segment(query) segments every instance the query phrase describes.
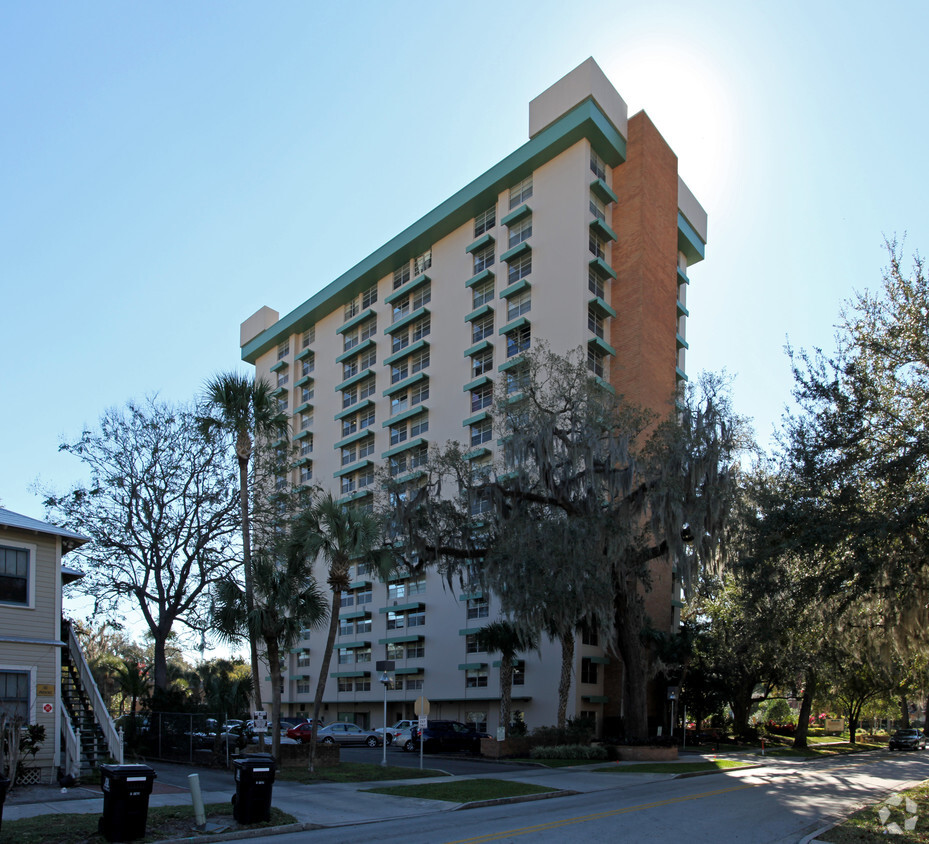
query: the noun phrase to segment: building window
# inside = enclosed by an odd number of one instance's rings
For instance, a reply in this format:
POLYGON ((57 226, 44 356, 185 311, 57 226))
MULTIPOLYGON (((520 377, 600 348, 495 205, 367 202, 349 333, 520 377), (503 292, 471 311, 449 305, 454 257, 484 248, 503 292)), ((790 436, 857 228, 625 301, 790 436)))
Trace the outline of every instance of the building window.
POLYGON ((348 320, 358 315, 361 309, 358 298, 352 300, 344 306, 343 315, 344 319, 348 320))
POLYGON ((412 326, 412 342, 416 342, 429 334, 431 330, 431 322, 430 317, 428 314, 421 317, 414 322, 412 326))
POLYGON ((359 370, 358 365, 358 358, 354 358, 343 363, 343 372, 342 374, 343 380, 347 380, 357 374, 359 370))
POLYGON ((602 158, 591 147, 590 164, 590 171, 599 179, 606 181, 606 165, 602 158))
POLYGON ((289 339, 278 345, 277 355, 277 359, 281 360, 288 356, 290 350, 289 339))
POLYGON ((356 634, 362 634, 371 633, 372 629, 372 618, 357 619, 356 626, 356 634))
POLYGON ((354 662, 354 655, 352 649, 340 648, 338 651, 338 663, 342 665, 351 664, 354 662))
POLYGON ((493 244, 474 253, 473 258, 473 270, 474 274, 479 273, 493 265, 495 260, 495 250, 493 244))
POLYGON ((356 604, 361 605, 369 603, 373 600, 373 594, 372 589, 369 588, 360 590, 355 593, 356 604))
POLYGON ((591 212, 595 218, 604 222, 606 221, 606 217, 605 204, 597 197, 593 194, 590 195, 589 207, 591 212))
POLYGON ((410 266, 408 263, 394 271, 393 276, 393 289, 397 289, 410 280, 410 266))
POLYGON ((21 718, 23 723, 29 723, 29 711, 31 678, 29 671, 11 671, 1 670, 0 675, 0 709, 3 713, 16 718, 21 718))
POLYGON ((604 356, 597 351, 590 345, 588 348, 587 362, 588 370, 594 375, 601 378, 605 378, 605 371, 604 356))
POLYGON ((431 248, 413 259, 413 273, 414 277, 422 274, 432 266, 432 251, 431 248))
POLYGON ((359 331, 357 326, 343 333, 343 351, 348 351, 350 350, 359 344, 359 331))
POLYGON ((387 645, 387 649, 386 658, 389 660, 403 660, 405 652, 402 644, 394 643, 387 645))
POLYGON ((531 174, 510 188, 509 195, 509 209, 511 210, 530 199, 533 193, 533 178, 531 174))
POLYGON ((407 425, 405 421, 404 423, 394 426, 390 426, 390 444, 393 446, 398 445, 407 440, 408 436, 407 425))
POLYGON ((468 712, 466 716, 466 723, 478 732, 487 732, 487 712, 468 712))
POLYGON ((466 679, 466 688, 482 688, 488 686, 488 673, 486 668, 480 669, 469 669, 465 671, 466 679))
POLYGON ((484 652, 484 648, 481 645, 478 634, 468 634, 466 637, 466 653, 469 654, 484 652))
POLYGON ((300 413, 300 425, 301 431, 307 430, 312 426, 313 422, 313 412, 306 412, 300 413))
POLYGON ((591 657, 583 657, 581 663, 581 683, 588 684, 598 684, 598 664, 592 661, 591 657))
POLYGON ((428 347, 415 352, 411 357, 410 360, 411 373, 415 374, 425 369, 430 364, 430 352, 428 347))
POLYGON ((305 403, 309 402, 313 399, 314 395, 314 387, 310 385, 306 385, 301 388, 300 397, 301 403, 305 403))
POLYGON ((408 364, 408 360, 406 359, 392 365, 391 370, 391 383, 396 383, 403 380, 408 377, 409 373, 408 364))
POLYGON ((378 295, 377 290, 377 286, 373 285, 362 293, 361 304, 362 309, 365 309, 377 302, 378 295))
POLYGON ((307 484, 312 480, 313 474, 313 470, 312 463, 310 462, 300 466, 299 477, 301 484, 307 484))
POLYGON ((428 432, 429 426, 428 415, 422 414, 416 419, 410 421, 410 437, 416 437, 428 432))
POLYGON ((303 438, 300 442, 300 456, 306 456, 312 454, 313 450, 313 435, 311 434, 308 436, 303 438))
POLYGON ((0 602, 4 603, 25 605, 29 605, 30 550, 26 548, 20 548, 5 546, 0 546, 0 602))
POLYGON ((340 619, 339 622, 338 635, 343 636, 354 635, 354 622, 351 620, 340 619))
POLYGON ((522 660, 514 663, 512 677, 512 683, 514 686, 519 685, 525 685, 525 664, 522 660))
POLYGON ((411 311, 409 298, 399 301, 395 303, 392 312, 392 324, 396 323, 407 316, 411 311))
POLYGON ((288 398, 286 395, 278 396, 277 403, 277 411, 279 414, 286 413, 288 406, 288 398))
POLYGON ((508 263, 508 284, 512 284, 531 274, 531 253, 527 253, 508 263))
POLYGON ((588 307, 588 329, 599 338, 604 338, 604 320, 602 315, 593 307, 588 307))
POLYGON ((488 617, 489 611, 489 604, 488 599, 484 597, 467 599, 467 619, 471 620, 488 617))
POLYGON ((528 367, 523 365, 512 368, 506 372, 506 387, 507 395, 510 396, 520 393, 528 387, 529 381, 529 372, 528 367))
POLYGON ((348 678, 338 678, 338 692, 349 692, 353 691, 353 683, 352 679, 348 678))
POLYGON ((476 377, 491 371, 493 367, 493 348, 487 348, 472 356, 472 376, 476 377))
POLYGON ((353 475, 342 476, 340 480, 340 493, 344 495, 354 492, 356 488, 356 483, 353 475))
POLYGON ((357 481, 358 488, 362 489, 374 483, 375 477, 374 466, 368 466, 359 471, 357 481))
POLYGON ((359 384, 359 401, 369 397, 375 393, 375 377, 372 375, 364 379, 359 384))
POLYGON ((593 295, 605 300, 605 286, 604 282, 596 272, 591 267, 588 271, 588 284, 589 290, 593 295))
POLYGON ((296 686, 296 691, 298 695, 306 695, 311 693, 311 682, 308 680, 298 680, 296 686))
POLYGON ((424 642, 420 640, 417 642, 408 644, 406 654, 407 659, 417 659, 424 658, 425 654, 424 642))
POLYGON ((301 343, 303 349, 308 348, 315 340, 315 325, 303 331, 301 343))
POLYGON ((531 308, 531 292, 528 288, 507 299, 507 321, 511 321, 528 312, 531 308))
POLYGON ((368 427, 373 425, 375 421, 375 411, 373 407, 369 407, 361 412, 358 417, 359 428, 363 430, 368 427))
POLYGON ((298 654, 297 663, 297 667, 308 667, 311 662, 311 656, 309 651, 305 650, 298 654))
POLYGON ((360 341, 362 342, 376 334, 377 328, 377 324, 376 317, 372 317, 366 320, 359 326, 360 330, 360 341))
POLYGON ((508 247, 512 248, 526 240, 532 235, 532 218, 529 214, 509 228, 508 247))
POLYGON ((491 229, 495 226, 495 206, 494 206, 477 215, 474 221, 474 237, 476 238, 480 236, 491 229))
POLYGON ((492 311, 485 314, 472 322, 472 343, 476 343, 485 338, 493 335, 494 323, 494 315, 492 311))
POLYGON ((301 375, 306 376, 312 373, 315 368, 315 354, 311 353, 301 361, 301 375))
POLYGON ((418 675, 413 677, 407 677, 404 682, 406 690, 422 690, 424 681, 422 675, 418 675))
POLYGON ((431 283, 420 286, 412 295, 412 309, 415 311, 429 303, 431 300, 431 283))
POLYGON ((493 401, 493 385, 489 383, 482 385, 471 391, 471 412, 475 413, 491 405, 493 401))
POLYGON ((602 238, 591 229, 589 232, 589 252, 597 258, 605 260, 606 258, 606 250, 605 243, 602 238))
POLYGON ((363 370, 372 367, 376 364, 377 358, 376 348, 373 347, 366 350, 360 355, 358 365, 359 370, 363 370))
POLYGON ((411 391, 411 406, 414 406, 428 399, 429 395, 429 381, 427 379, 414 386, 411 391))
POLYGON ((527 351, 530 347, 531 343, 531 326, 524 325, 519 328, 511 332, 506 335, 507 343, 507 359, 527 351))
POLYGON ((405 625, 405 614, 401 612, 388 612, 387 616, 386 629, 389 630, 395 630, 404 629, 405 625))
POLYGON ((599 646, 599 638, 597 629, 584 626, 582 629, 582 644, 592 646, 599 646))
POLYGON ((358 452, 359 460, 371 455, 374 451, 374 440, 372 436, 359 443, 358 452))
POLYGON ((469 506, 470 515, 476 517, 489 513, 492 509, 492 502, 489 493, 485 490, 475 490, 470 493, 469 506))
POLYGON ((276 386, 279 387, 285 386, 289 380, 289 372, 285 369, 277 372, 277 379, 276 386))
POLYGON ((478 446, 492 439, 492 421, 489 419, 485 419, 478 423, 470 426, 470 443, 472 447, 478 446))
POLYGON ((494 281, 491 277, 476 285, 472 289, 472 307, 475 309, 494 299, 495 290, 494 285, 494 281))
POLYGON ((344 409, 352 406, 358 402, 358 389, 356 384, 342 391, 342 408, 344 409))
POLYGON ((341 465, 346 466, 357 461, 357 454, 355 445, 349 446, 341 449, 341 465))

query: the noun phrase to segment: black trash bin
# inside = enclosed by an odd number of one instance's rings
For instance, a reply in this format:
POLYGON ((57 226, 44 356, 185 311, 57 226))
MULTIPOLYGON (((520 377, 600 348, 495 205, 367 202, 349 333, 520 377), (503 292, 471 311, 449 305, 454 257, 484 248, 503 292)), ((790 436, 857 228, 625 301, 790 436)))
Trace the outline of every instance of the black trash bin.
POLYGON ((275 761, 272 755, 255 754, 233 758, 236 793, 232 798, 234 819, 239 823, 249 824, 269 821, 273 783, 275 776, 275 761))
POLYGON ((147 765, 133 764, 131 765, 100 765, 103 796, 103 815, 98 822, 98 831, 109 841, 123 842, 145 837, 149 798, 157 773, 147 765))
POLYGON ((0 828, 2 828, 2 822, 3 808, 5 801, 6 795, 10 785, 10 779, 0 773, 0 828))

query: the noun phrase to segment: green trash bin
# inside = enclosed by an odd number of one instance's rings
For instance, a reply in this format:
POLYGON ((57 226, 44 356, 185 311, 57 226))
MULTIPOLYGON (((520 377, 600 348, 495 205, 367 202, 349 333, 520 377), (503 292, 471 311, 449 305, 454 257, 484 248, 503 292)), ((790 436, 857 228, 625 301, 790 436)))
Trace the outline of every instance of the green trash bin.
POLYGON ((98 831, 109 841, 123 842, 145 837, 146 831, 148 804, 156 772, 147 765, 133 764, 131 765, 99 765, 103 795, 103 814, 98 823, 98 831))
POLYGON ((271 798, 276 767, 274 757, 270 755, 256 754, 233 758, 236 792, 232 799, 234 819, 243 825, 270 821, 271 798))

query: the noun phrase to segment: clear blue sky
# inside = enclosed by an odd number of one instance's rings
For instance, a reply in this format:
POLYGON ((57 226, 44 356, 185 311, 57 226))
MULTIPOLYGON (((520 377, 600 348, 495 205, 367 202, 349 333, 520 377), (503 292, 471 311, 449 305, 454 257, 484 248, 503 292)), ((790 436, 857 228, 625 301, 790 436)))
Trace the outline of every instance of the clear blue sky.
POLYGON ((190 399, 213 372, 239 367, 238 324, 265 303, 284 314, 526 140, 528 101, 590 55, 596 59, 634 112, 644 107, 680 158, 680 172, 710 214, 707 259, 691 271, 688 371, 727 369, 735 375, 735 402, 766 442, 789 397, 790 379, 784 344, 830 346, 840 303, 854 290, 877 284, 884 261, 882 235, 909 232, 906 251, 929 250, 926 64, 927 2, 796 2, 491 2, 221 3, 7 2, 0 4, 0 292, 2 296, 3 364, 0 374, 0 501, 8 508, 41 518, 41 500, 29 488, 38 479, 61 490, 82 475, 76 460, 56 450, 61 437, 74 438, 107 407, 155 392, 168 399, 190 399))

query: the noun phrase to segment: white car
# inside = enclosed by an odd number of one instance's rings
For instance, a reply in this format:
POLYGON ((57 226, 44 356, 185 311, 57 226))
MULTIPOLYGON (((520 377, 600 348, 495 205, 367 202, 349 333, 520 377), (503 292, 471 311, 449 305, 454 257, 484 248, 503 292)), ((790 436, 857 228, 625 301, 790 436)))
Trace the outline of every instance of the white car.
MULTIPOLYGON (((397 721, 393 726, 387 728, 386 733, 386 742, 388 746, 392 745, 395 740, 405 731, 409 731, 410 728, 415 722, 408 719, 397 721)), ((374 729, 379 735, 385 733, 385 729, 383 727, 374 729)))

